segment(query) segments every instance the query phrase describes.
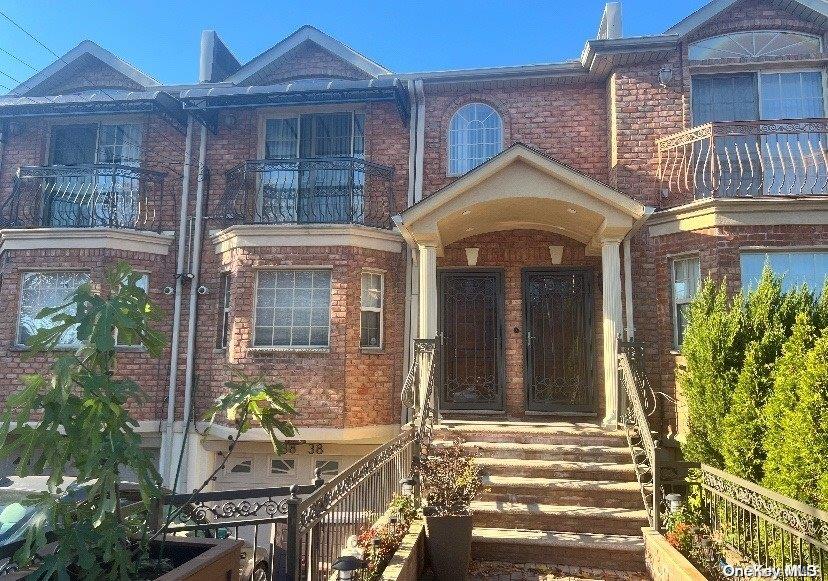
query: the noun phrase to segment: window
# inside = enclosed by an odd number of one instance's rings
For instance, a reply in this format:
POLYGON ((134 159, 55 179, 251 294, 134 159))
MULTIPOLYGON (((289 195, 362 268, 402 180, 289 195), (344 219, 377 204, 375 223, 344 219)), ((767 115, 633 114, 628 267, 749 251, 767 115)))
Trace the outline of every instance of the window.
POLYGON ((231 280, 230 273, 226 272, 220 274, 219 286, 220 290, 218 320, 218 329, 216 345, 218 349, 224 349, 228 346, 229 330, 230 304, 230 286, 231 280))
POLYGON ((361 346, 371 348, 381 348, 383 343, 383 315, 384 277, 382 273, 370 272, 363 272, 361 279, 361 346))
POLYGON ((759 280, 764 267, 767 263, 775 274, 783 277, 782 282, 784 290, 789 290, 806 284, 812 292, 819 293, 823 290, 828 270, 828 249, 815 251, 753 251, 741 253, 740 260, 742 287, 746 292, 755 287, 759 280))
POLYGON ((250 457, 242 458, 231 460, 228 463, 225 467, 225 473, 229 475, 247 474, 251 474, 253 470, 253 459, 250 457))
POLYGON ((315 465, 315 470, 318 470, 321 477, 330 476, 328 477, 336 476, 339 472, 340 468, 339 465, 339 461, 331 460, 316 460, 315 465))
MULTIPOLYGON (((137 281, 137 287, 142 289, 147 294, 149 290, 149 278, 148 274, 142 274, 137 281)), ((131 343, 126 341, 122 341, 117 335, 117 329, 116 331, 116 345, 121 346, 129 346, 133 347, 142 345, 139 343, 131 343)))
POLYGON ((697 257, 675 258, 672 263, 672 286, 674 341, 674 346, 679 349, 682 344, 687 323, 687 318, 689 305, 698 290, 701 278, 700 267, 700 259, 697 257))
MULTIPOLYGON (((28 272, 23 274, 21 290, 21 298, 17 339, 19 344, 23 344, 40 329, 53 326, 52 318, 37 319, 38 313, 43 309, 49 307, 56 307, 64 303, 68 297, 82 285, 90 282, 90 278, 88 273, 76 271, 28 272)), ((75 346, 79 344, 76 329, 68 329, 59 340, 59 346, 75 346)), ((74 306, 69 306, 62 312, 74 314, 74 306)))
POLYGON ((258 271, 257 278, 255 308, 254 347, 322 348, 329 346, 330 306, 331 274, 329 270, 292 270, 258 271))
POLYGON ((502 149, 503 134, 502 121, 498 114, 491 106, 480 103, 471 103, 460 108, 451 119, 448 138, 448 167, 449 175, 461 175, 473 169, 499 153, 502 149))
POLYGON ((284 459, 278 458, 276 459, 271 459, 271 474, 275 475, 288 476, 295 474, 295 459, 284 459))
POLYGON ((733 33, 705 39, 690 44, 688 55, 690 60, 720 59, 727 58, 756 58, 816 54, 821 52, 821 39, 817 36, 793 32, 771 31, 753 31, 733 33))

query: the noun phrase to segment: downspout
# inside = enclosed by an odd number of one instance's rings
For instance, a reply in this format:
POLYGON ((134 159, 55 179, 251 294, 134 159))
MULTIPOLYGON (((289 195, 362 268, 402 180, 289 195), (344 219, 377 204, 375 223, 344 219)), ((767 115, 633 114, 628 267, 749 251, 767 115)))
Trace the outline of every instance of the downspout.
POLYGON ((166 419, 162 439, 160 467, 164 483, 168 483, 172 481, 173 432, 179 353, 180 323, 184 270, 184 266, 187 231, 187 222, 190 176, 191 151, 193 127, 193 117, 188 117, 185 145, 184 162, 182 174, 182 187, 180 203, 179 228, 174 299, 172 336, 171 341, 170 370, 168 389, 166 419))
MULTIPOLYGON (((182 447, 186 441, 186 436, 189 429, 187 423, 190 413, 192 398, 196 341, 197 303, 202 245, 204 193, 207 129, 203 123, 200 128, 200 135, 197 188, 195 205, 194 226, 195 224, 192 248, 192 259, 191 270, 189 274, 190 282, 187 347, 185 374, 184 404, 182 410, 183 438, 182 447)), ((188 490, 184 482, 180 483, 181 490, 188 490)), ((188 478, 191 476, 188 471, 188 478)))
POLYGON ((625 336, 627 340, 633 339, 635 334, 633 311, 632 274, 631 273, 632 266, 631 253, 631 239, 638 233, 656 209, 651 206, 644 206, 642 216, 636 220, 632 227, 623 240, 624 264, 624 282, 625 332, 625 336))

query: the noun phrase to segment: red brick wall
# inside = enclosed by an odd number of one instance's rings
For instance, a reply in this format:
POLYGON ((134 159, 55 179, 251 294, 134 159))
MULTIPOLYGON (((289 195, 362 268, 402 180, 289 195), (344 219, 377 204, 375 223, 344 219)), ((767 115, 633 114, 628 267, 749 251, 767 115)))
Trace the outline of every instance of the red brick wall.
POLYGON ((602 359, 601 353, 602 337, 602 306, 600 257, 585 256, 585 246, 576 241, 553 233, 531 230, 513 230, 475 235, 446 247, 444 256, 438 259, 438 268, 468 267, 465 248, 470 247, 479 248, 477 268, 494 268, 503 270, 505 288, 504 335, 506 358, 506 413, 513 417, 524 417, 525 408, 524 365, 524 338, 522 269, 527 268, 552 268, 548 245, 563 245, 564 251, 561 266, 577 266, 593 268, 595 337, 594 350, 596 354, 594 372, 598 417, 602 417, 604 409, 602 359))
POLYGON ((274 84, 298 79, 321 78, 350 79, 354 80, 369 79, 371 76, 310 41, 306 41, 297 46, 244 82, 245 86, 274 84))
POLYGON ((775 6, 767 0, 742 0, 724 11, 714 19, 695 30, 687 37, 688 41, 696 40, 737 31, 752 30, 787 30, 822 34, 826 31, 815 24, 796 16, 791 12, 775 6))

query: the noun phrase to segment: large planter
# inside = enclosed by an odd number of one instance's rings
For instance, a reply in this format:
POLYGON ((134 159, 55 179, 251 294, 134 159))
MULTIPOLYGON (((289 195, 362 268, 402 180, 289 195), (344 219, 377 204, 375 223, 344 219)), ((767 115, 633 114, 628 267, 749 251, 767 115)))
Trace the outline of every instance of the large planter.
POLYGON ((669 581, 675 579, 680 579, 688 581, 707 581, 706 577, 700 572, 675 548, 659 533, 650 527, 643 527, 642 531, 645 544, 645 558, 647 570, 654 581, 669 581))
POLYGON ((466 579, 471 558, 472 525, 472 516, 467 514, 462 516, 425 516, 426 541, 430 562, 436 578, 441 581, 461 581, 466 579))

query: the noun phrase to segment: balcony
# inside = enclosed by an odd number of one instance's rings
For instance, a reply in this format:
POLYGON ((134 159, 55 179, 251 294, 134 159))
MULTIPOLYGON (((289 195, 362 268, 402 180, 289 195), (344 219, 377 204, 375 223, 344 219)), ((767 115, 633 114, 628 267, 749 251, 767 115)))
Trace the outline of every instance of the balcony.
POLYGON ((226 175, 226 189, 219 206, 216 218, 226 226, 241 224, 354 224, 387 229, 391 227, 391 216, 394 210, 392 184, 394 169, 351 157, 331 158, 288 158, 248 161, 228 171, 226 175))
POLYGON ((165 174, 120 164, 93 164, 73 166, 23 166, 18 169, 11 194, 0 206, 0 228, 109 228, 160 231, 164 190, 163 185, 165 174))
POLYGON ((680 204, 690 196, 697 198, 714 197, 730 198, 768 196, 792 197, 828 194, 828 119, 822 118, 768 121, 722 122, 709 123, 674 134, 657 141, 660 183, 663 197, 680 204))

